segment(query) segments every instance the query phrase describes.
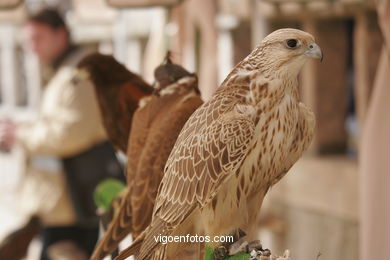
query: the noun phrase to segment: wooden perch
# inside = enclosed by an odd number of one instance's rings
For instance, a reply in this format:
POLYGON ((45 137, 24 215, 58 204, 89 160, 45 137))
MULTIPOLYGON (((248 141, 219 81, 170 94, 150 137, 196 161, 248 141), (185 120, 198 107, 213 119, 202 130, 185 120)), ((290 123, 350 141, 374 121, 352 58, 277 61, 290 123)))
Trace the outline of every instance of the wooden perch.
POLYGON ((260 257, 260 260, 291 260, 290 255, 290 254, 289 250, 285 250, 284 254, 282 255, 284 256, 277 256, 271 255, 271 257, 267 257, 263 256, 260 257))
POLYGON ((259 240, 256 240, 249 243, 242 238, 237 241, 229 246, 221 246, 214 249, 206 246, 205 255, 205 260, 291 260, 289 250, 285 250, 284 255, 280 256, 273 255, 269 249, 263 249, 261 244, 259 240))

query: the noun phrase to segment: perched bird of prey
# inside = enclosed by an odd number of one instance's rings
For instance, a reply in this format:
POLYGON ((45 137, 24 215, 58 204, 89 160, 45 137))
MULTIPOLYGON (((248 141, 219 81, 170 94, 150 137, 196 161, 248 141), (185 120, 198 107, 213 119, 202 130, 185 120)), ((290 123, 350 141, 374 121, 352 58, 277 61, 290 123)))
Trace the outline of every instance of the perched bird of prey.
POLYGON ((153 88, 139 76, 127 70, 125 66, 116 61, 111 55, 105 55, 97 53, 93 53, 82 59, 78 65, 78 72, 76 73, 75 80, 78 80, 87 78, 91 80, 95 88, 95 91, 102 116, 104 126, 110 140, 116 149, 126 153, 132 118, 134 113, 137 108, 139 100, 153 92, 153 88))
MULTIPOLYGON (((116 259, 124 259, 128 256, 135 255, 137 260, 150 259, 178 259, 177 255, 186 246, 181 243, 162 244, 157 238, 170 235, 203 234, 211 237, 234 234, 239 228, 250 235, 264 197, 270 187, 279 181, 300 157, 312 140, 315 124, 315 117, 311 110, 299 101, 297 76, 305 62, 310 58, 322 58, 322 52, 310 34, 296 29, 280 29, 268 35, 252 53, 237 65, 224 81, 210 100, 197 109, 184 126, 169 157, 156 200, 151 224, 134 242, 129 248, 124 250, 116 259)), ((206 245, 214 248, 220 244, 211 242, 206 245)))
POLYGON ((140 101, 140 106, 134 113, 128 147, 127 156, 127 180, 128 188, 121 202, 119 211, 114 218, 104 236, 99 242, 91 259, 95 260, 100 259, 114 250, 120 241, 130 233, 136 238, 150 223, 157 190, 163 175, 165 164, 179 134, 185 123, 194 111, 203 103, 197 85, 197 77, 191 74, 178 65, 173 64, 168 56, 165 63, 158 67, 155 71, 156 84, 154 94, 140 101))

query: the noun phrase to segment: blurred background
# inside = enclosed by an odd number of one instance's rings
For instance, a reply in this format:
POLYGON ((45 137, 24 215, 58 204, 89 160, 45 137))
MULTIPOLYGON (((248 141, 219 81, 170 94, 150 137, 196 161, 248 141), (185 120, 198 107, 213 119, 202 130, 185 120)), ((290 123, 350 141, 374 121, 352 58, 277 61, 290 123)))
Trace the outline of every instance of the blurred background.
MULTIPOLYGON (((113 55, 131 70, 140 74, 149 82, 153 83, 153 71, 162 60, 167 50, 172 51, 174 61, 199 74, 199 84, 203 98, 207 100, 237 62, 243 59, 269 32, 282 27, 295 27, 312 33, 324 52, 324 62, 314 61, 306 65, 300 77, 302 100, 316 112, 317 126, 315 139, 309 150, 282 181, 272 188, 266 200, 262 213, 259 236, 264 246, 280 253, 285 249, 290 249, 294 260, 315 260, 320 252, 320 260, 357 260, 361 254, 359 236, 365 214, 360 211, 367 179, 359 174, 359 153, 362 148, 362 135, 374 91, 375 81, 384 42, 378 12, 389 10, 387 1, 343 0, 175 0, 146 1, 138 0, 0 0, 0 117, 34 118, 40 100, 42 81, 40 67, 36 59, 23 45, 22 25, 27 14, 48 6, 54 6, 64 14, 74 42, 113 55), (179 5, 142 8, 138 7, 154 3, 179 5)), ((0 153, 0 240, 26 220, 15 201, 18 194, 18 184, 23 177, 23 150, 16 148, 9 153, 0 153)), ((37 237, 30 246, 28 260, 38 259, 39 241, 37 237)), ((387 167, 382 173, 388 173, 387 167)))

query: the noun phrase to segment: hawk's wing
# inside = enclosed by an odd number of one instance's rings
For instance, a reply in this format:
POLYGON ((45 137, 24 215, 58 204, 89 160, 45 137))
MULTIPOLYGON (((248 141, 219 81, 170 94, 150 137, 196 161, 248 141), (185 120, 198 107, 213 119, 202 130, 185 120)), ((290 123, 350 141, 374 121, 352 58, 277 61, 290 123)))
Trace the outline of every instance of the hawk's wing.
POLYGON ((220 186, 230 175, 235 173, 242 163, 248 152, 255 128, 253 120, 248 115, 236 113, 234 109, 238 102, 235 96, 221 96, 213 99, 199 108, 191 117, 184 127, 167 162, 166 168, 157 199, 152 222, 148 230, 138 258, 144 259, 153 252, 154 247, 158 245, 153 236, 170 234, 196 207, 202 207, 211 201, 218 191, 220 186))
MULTIPOLYGON (((107 230, 95 248, 91 260, 100 260, 117 248, 119 243, 130 233, 133 231, 132 211, 131 202, 131 195, 132 185, 136 175, 137 163, 140 159, 142 153, 141 152, 145 145, 148 134, 152 111, 151 112, 149 106, 139 109, 127 116, 129 120, 133 120, 131 127, 130 136, 128 141, 127 158, 126 174, 127 186, 126 192, 122 198, 117 214, 113 218, 109 225, 107 230)), ((120 138, 122 142, 126 139, 120 138)))
POLYGON ((111 223, 107 231, 95 250, 93 259, 101 259, 116 248, 121 240, 131 233, 136 237, 149 225, 151 220, 153 209, 158 187, 161 181, 167 159, 183 126, 191 115, 202 103, 202 101, 199 96, 192 96, 181 102, 184 96, 193 91, 189 90, 179 95, 173 95, 167 98, 161 97, 150 97, 147 105, 135 111, 129 142, 128 154, 127 177, 128 189, 121 203, 118 214, 111 223))
POLYGON ((141 99, 147 96, 151 93, 151 87, 148 87, 144 82, 145 88, 139 89, 141 85, 136 85, 141 83, 129 81, 118 86, 108 86, 112 91, 100 91, 96 90, 97 98, 102 117, 103 124, 109 139, 115 148, 126 154, 127 150, 130 132, 131 132, 133 116, 138 107, 138 104, 141 99))
POLYGON ((199 96, 193 96, 187 99, 183 102, 178 102, 179 98, 184 97, 181 95, 177 98, 165 100, 161 100, 162 103, 166 103, 165 110, 163 105, 157 114, 152 124, 138 163, 137 174, 132 181, 132 190, 131 197, 133 220, 133 228, 137 235, 144 230, 150 223, 152 216, 155 200, 157 195, 157 191, 164 173, 164 167, 181 130, 188 119, 192 114, 202 103, 202 101, 199 96))

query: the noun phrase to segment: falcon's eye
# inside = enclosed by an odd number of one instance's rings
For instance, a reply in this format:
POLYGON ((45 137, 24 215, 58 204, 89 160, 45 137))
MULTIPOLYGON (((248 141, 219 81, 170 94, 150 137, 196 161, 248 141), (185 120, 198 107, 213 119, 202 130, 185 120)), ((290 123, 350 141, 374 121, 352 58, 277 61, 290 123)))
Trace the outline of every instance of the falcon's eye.
POLYGON ((297 47, 298 45, 298 41, 295 39, 288 39, 286 42, 287 47, 291 49, 293 49, 297 47))

